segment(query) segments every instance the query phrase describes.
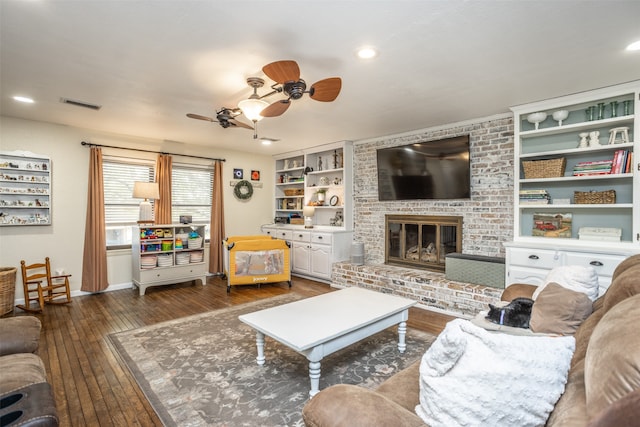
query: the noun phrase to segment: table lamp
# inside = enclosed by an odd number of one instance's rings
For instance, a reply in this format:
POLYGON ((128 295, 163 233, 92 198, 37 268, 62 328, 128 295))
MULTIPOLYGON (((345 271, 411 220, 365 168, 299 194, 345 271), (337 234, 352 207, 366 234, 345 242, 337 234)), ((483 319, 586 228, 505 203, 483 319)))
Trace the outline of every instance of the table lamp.
POLYGON ((140 198, 145 199, 140 203, 139 218, 139 222, 153 222, 154 219, 151 202, 149 202, 149 199, 159 199, 159 187, 157 183, 147 182, 134 182, 133 198, 140 198))
POLYGON ((304 228, 313 228, 313 217, 315 213, 315 208, 312 206, 304 206, 303 208, 304 224, 304 228))

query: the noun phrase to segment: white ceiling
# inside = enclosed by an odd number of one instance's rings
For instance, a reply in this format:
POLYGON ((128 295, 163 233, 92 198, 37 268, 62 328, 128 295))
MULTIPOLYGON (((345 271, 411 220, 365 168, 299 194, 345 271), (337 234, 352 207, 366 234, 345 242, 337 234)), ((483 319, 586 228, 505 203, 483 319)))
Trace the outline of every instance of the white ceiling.
MULTIPOLYGON (((210 146, 214 154, 216 147, 273 154, 334 141, 364 139, 508 112, 508 106, 640 79, 640 52, 623 51, 626 45, 640 38, 640 1, 396 1, 289 1, 13 0, 0 0, 1 115, 58 123, 137 136, 210 146), (282 140, 269 147, 260 146, 249 129, 222 129, 218 124, 186 118, 186 112, 215 117, 215 109, 234 106, 253 92, 244 81, 251 76, 263 76, 261 66, 280 59, 296 59, 308 84, 333 75, 343 77, 342 92, 334 103, 320 103, 306 96, 294 102, 283 116, 261 120, 258 134, 282 140), (354 54, 361 45, 375 46, 381 54, 375 60, 361 61, 354 54), (59 103, 61 97, 102 105, 102 110, 95 111, 59 103), (23 94, 35 98, 35 104, 19 104, 10 97, 23 94)), ((268 93, 270 80, 258 93, 268 93)), ((281 98, 275 95, 266 99, 271 102, 281 98)))

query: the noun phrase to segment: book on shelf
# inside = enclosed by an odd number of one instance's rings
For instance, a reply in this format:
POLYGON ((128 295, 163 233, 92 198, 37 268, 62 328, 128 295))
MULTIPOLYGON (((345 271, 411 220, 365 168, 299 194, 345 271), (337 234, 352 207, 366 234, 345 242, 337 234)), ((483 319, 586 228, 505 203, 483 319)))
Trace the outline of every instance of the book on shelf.
POLYGON ((524 189, 519 191, 519 199, 521 204, 549 204, 550 200, 550 196, 546 189, 524 189))
POLYGON ((590 161, 580 162, 575 165, 573 169, 573 176, 603 175, 611 173, 616 158, 610 160, 590 161))
POLYGON ((611 173, 614 174, 629 173, 631 170, 631 164, 632 152, 628 150, 616 150, 612 162, 612 168, 611 173))
POLYGON ((572 231, 572 213, 533 213, 533 223, 532 236, 563 238, 570 238, 572 231))

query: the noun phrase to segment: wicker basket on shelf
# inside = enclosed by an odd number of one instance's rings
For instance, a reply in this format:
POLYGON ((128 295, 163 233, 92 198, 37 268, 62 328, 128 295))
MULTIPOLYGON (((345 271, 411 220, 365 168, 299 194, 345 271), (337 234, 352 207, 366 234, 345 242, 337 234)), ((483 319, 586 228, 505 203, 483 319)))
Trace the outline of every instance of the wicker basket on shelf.
POLYGON ((15 300, 15 289, 17 268, 13 267, 0 267, 0 316, 4 315, 13 311, 15 300))
POLYGON ((304 190, 302 189, 285 189, 284 192, 285 196, 300 196, 304 194, 304 190))
POLYGON ((524 161, 522 162, 523 166, 525 179, 544 178, 552 178, 565 176, 564 174, 566 163, 566 158, 555 158, 555 159, 524 161))
POLYGON ((604 191, 592 191, 586 192, 574 191, 574 203, 579 204, 614 204, 616 201, 616 194, 615 190, 608 190, 604 191))

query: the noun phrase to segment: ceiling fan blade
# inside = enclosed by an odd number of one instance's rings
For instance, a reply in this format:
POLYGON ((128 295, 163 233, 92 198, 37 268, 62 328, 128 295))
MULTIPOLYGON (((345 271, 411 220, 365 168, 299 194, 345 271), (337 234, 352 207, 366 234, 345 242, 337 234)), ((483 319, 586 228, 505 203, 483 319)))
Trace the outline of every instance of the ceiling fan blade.
POLYGON ((332 77, 317 82, 312 85, 310 91, 310 97, 317 101, 326 102, 330 102, 335 100, 339 94, 341 90, 341 86, 342 82, 340 77, 332 77))
POLYGON ((238 121, 234 119, 229 119, 228 121, 231 125, 235 127, 248 129, 252 130, 255 129, 251 126, 240 121, 238 121))
POLYGON ((274 81, 280 84, 290 81, 298 81, 300 77, 300 70, 298 64, 292 60, 281 60, 283 61, 278 61, 265 65, 262 69, 267 76, 274 81))
POLYGON ((196 114, 190 113, 187 114, 187 117, 195 119, 208 121, 212 122, 216 122, 218 121, 212 118, 196 114))
POLYGON ((264 117, 276 117, 281 115, 288 109, 291 104, 290 100, 281 100, 271 104, 262 110, 263 111, 259 114, 264 117))

